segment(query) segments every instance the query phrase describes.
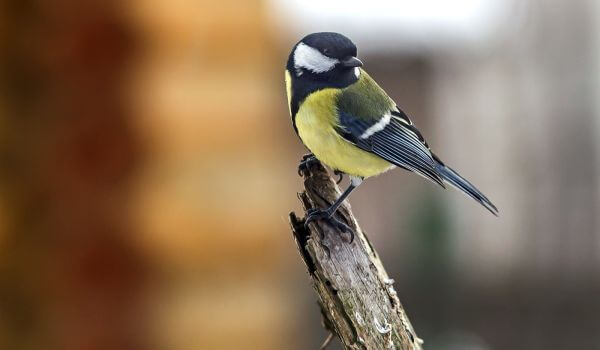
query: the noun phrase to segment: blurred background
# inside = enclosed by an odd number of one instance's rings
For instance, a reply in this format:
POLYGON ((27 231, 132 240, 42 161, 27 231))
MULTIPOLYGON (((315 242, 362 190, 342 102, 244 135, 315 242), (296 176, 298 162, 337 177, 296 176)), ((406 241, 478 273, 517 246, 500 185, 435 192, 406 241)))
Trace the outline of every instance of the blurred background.
POLYGON ((0 11, 0 349, 316 349, 325 337, 315 296, 297 252, 287 223, 288 212, 301 210, 295 194, 303 188, 295 168, 304 151, 290 124, 283 80, 284 65, 291 48, 305 33, 338 30, 354 40, 368 71, 411 117, 440 156, 474 183, 500 207, 499 219, 454 190, 445 191, 399 169, 366 182, 350 199, 354 212, 378 251, 426 349, 600 349, 600 96, 600 3, 596 1, 528 0, 317 1, 313 0, 129 1, 3 0, 0 11))

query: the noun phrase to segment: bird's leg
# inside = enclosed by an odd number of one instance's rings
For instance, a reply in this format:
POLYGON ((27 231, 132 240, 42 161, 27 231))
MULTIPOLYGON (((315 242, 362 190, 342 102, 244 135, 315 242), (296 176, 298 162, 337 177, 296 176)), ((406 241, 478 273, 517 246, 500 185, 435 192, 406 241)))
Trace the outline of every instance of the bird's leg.
POLYGON ((343 179, 344 174, 343 172, 338 170, 334 170, 334 174, 340 177, 338 179, 336 182, 336 184, 340 184, 343 179))
POLYGON ((330 331, 328 335, 323 343, 320 348, 320 350, 325 350, 329 345, 333 339, 334 337, 334 333, 330 331))
POLYGON ((298 167, 298 172, 299 176, 301 176, 309 171, 313 164, 317 163, 318 161, 316 157, 311 153, 307 153, 309 154, 304 155, 298 167))
POLYGON ((344 232, 348 232, 351 236, 350 243, 352 243, 354 239, 354 233, 350 227, 336 218, 334 216, 338 208, 353 190, 361 184, 363 178, 351 176, 351 182, 347 189, 342 194, 330 207, 325 209, 313 208, 307 211, 307 215, 304 224, 306 228, 312 222, 316 220, 326 220, 330 224, 344 232))

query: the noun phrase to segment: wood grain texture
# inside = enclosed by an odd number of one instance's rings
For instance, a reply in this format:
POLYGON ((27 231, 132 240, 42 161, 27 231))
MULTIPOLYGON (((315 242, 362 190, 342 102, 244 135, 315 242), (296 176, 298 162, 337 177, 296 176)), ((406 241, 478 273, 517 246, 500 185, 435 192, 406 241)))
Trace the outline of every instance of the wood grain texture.
MULTIPOLYGON (((306 266, 314 288, 317 293, 323 316, 323 325, 338 336, 345 349, 421 349, 422 340, 417 337, 393 287, 394 281, 389 278, 376 252, 365 234, 358 225, 352 214, 350 207, 346 201, 340 208, 337 215, 351 227, 356 234, 354 241, 350 243, 350 235, 339 231, 325 222, 321 221, 310 223, 308 230, 304 226, 304 219, 299 219, 294 212, 290 213, 290 219, 293 235, 302 259, 306 266)), ((298 196, 305 210, 315 207, 322 208, 331 205, 340 194, 339 188, 319 162, 303 173, 305 190, 298 196)))

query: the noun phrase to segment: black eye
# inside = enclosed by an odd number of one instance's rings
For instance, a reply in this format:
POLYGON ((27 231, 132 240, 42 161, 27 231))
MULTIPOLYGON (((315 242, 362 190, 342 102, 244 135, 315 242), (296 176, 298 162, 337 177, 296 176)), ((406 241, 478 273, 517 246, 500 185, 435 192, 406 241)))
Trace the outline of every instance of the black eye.
POLYGON ((324 48, 322 51, 323 54, 328 55, 330 53, 330 49, 328 48, 324 48))

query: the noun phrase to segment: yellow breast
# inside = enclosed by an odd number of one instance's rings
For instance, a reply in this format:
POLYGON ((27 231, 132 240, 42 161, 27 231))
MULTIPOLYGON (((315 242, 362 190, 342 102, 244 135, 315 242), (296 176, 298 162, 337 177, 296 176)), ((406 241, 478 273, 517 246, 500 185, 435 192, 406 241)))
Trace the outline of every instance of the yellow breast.
POLYGON ((318 159, 329 167, 343 172, 350 175, 365 177, 375 176, 391 168, 392 164, 373 154, 362 150, 340 136, 335 128, 338 124, 338 117, 335 109, 338 90, 334 89, 323 89, 309 95, 300 106, 295 118, 295 122, 299 135, 303 142, 318 159))

